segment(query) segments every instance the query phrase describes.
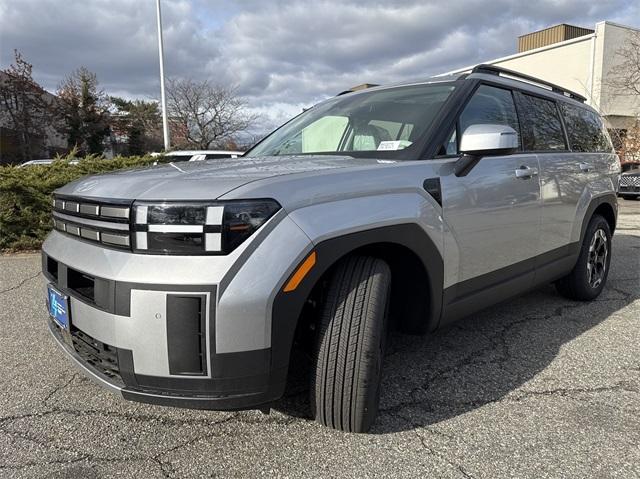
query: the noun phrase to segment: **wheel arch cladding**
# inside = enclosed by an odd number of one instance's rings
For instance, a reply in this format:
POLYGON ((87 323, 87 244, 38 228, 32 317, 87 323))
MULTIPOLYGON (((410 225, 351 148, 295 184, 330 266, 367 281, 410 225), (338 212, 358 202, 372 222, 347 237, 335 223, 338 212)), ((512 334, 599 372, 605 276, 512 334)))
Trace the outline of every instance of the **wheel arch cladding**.
POLYGON ((376 256, 388 262, 392 271, 392 305, 397 302, 392 313, 403 315, 402 327, 413 332, 423 332, 436 329, 440 321, 444 270, 442 258, 437 248, 424 230, 417 224, 411 223, 371 229, 325 240, 316 246, 317 262, 296 290, 286 293, 281 290, 277 293, 273 304, 271 336, 272 354, 272 370, 287 369, 296 329, 304 306, 315 287, 332 269, 342 258, 354 253, 376 256), (410 300, 416 296, 424 299, 422 303, 412 305, 410 300), (418 291, 422 287, 427 287, 426 291, 418 291), (394 296, 394 282, 396 283, 394 296))
POLYGON ((611 234, 613 234, 615 230, 616 226, 616 215, 615 211, 613 207, 610 203, 605 201, 600 203, 595 209, 592 216, 596 214, 603 216, 609 225, 611 234))
POLYGON ((617 219, 617 197, 613 194, 608 194, 591 199, 588 207, 581 224, 580 239, 581 243, 583 241, 586 230, 591 219, 596 213, 604 217, 609 225, 611 233, 612 235, 615 231, 617 219))

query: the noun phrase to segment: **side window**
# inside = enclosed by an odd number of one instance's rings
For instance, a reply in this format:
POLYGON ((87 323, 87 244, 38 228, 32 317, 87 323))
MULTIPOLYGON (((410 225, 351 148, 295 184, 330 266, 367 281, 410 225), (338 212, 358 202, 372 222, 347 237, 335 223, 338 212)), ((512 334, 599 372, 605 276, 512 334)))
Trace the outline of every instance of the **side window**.
POLYGON ((512 128, 517 132, 519 138, 519 123, 511 91, 506 89, 485 85, 481 85, 475 92, 465 107, 458 120, 456 129, 454 129, 449 137, 442 146, 439 155, 454 155, 458 153, 458 148, 459 138, 469 126, 479 124, 491 124, 506 125, 512 128))
POLYGON ((448 156, 457 154, 457 133, 456 129, 454 129, 448 140, 446 142, 444 146, 444 154, 448 156))
POLYGON ((481 85, 476 91, 460 116, 458 123, 458 131, 461 136, 469 126, 477 124, 491 124, 506 125, 511 127, 518 133, 519 129, 518 119, 511 91, 504 89, 485 85, 481 85))
POLYGON ((587 152, 612 152, 612 147, 611 142, 600 117, 591 111, 586 109, 563 103, 561 107, 563 114, 572 151, 587 152))
POLYGON ((523 94, 518 96, 521 99, 523 128, 523 146, 525 151, 538 151, 567 150, 561 122, 555 102, 541 98, 523 94))

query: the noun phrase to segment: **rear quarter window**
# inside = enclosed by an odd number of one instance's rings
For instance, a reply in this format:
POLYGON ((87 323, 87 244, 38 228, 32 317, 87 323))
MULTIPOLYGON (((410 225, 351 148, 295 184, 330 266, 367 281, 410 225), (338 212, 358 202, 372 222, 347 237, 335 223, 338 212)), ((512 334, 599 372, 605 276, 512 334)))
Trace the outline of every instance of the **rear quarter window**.
POLYGON ((593 112, 584 108, 577 107, 569 104, 561 103, 561 109, 563 114, 571 148, 573 151, 584 152, 612 152, 612 145, 601 118, 593 112))

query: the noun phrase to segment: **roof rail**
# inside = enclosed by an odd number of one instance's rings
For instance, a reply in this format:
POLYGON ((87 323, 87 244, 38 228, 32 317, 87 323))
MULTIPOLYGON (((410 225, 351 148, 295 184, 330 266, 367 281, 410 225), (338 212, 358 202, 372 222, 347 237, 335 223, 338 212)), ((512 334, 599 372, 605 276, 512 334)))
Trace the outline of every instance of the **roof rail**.
POLYGON ((493 65, 485 64, 481 64, 476 66, 472 69, 471 73, 482 73, 508 77, 518 80, 523 80, 530 83, 550 89, 551 91, 584 103, 587 99, 581 95, 552 83, 539 79, 535 77, 518 72, 493 65))

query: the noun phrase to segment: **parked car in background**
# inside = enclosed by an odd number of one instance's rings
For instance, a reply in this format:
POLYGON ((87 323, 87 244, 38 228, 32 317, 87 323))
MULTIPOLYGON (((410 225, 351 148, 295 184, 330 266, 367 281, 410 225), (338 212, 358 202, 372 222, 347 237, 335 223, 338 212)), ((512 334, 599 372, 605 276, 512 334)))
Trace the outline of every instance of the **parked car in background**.
POLYGON ((37 160, 33 160, 27 161, 23 163, 18 166, 20 168, 30 166, 44 166, 52 164, 54 161, 54 159, 39 159, 37 160))
POLYGON ((152 156, 163 156, 170 161, 176 162, 181 161, 198 161, 214 159, 229 158, 236 158, 242 156, 245 152, 229 150, 178 150, 174 151, 171 151, 167 153, 152 153, 152 156))
POLYGON ((621 174, 619 186, 618 195, 624 199, 640 199, 640 164, 627 164, 623 166, 623 170, 621 174))
POLYGON ((311 413, 321 424, 344 431, 367 432, 377 415, 387 333, 392 328, 414 333, 430 333, 478 310, 551 282, 561 295, 585 302, 597 298, 607 282, 618 209, 616 191, 621 166, 599 114, 580 96, 555 85, 485 64, 468 73, 347 93, 314 106, 272 133, 241 157, 127 171, 82 178, 55 191, 53 205, 54 229, 43 244, 43 271, 48 281, 49 329, 59 345, 85 374, 126 399, 154 404, 207 409, 268 408, 284 394, 294 345, 308 357, 311 413))
MULTIPOLYGON (((56 161, 56 159, 39 159, 37 160, 31 160, 18 165, 19 168, 31 166, 46 166, 50 165, 56 161)), ((73 165, 78 164, 78 160, 72 160, 68 163, 73 165)))

